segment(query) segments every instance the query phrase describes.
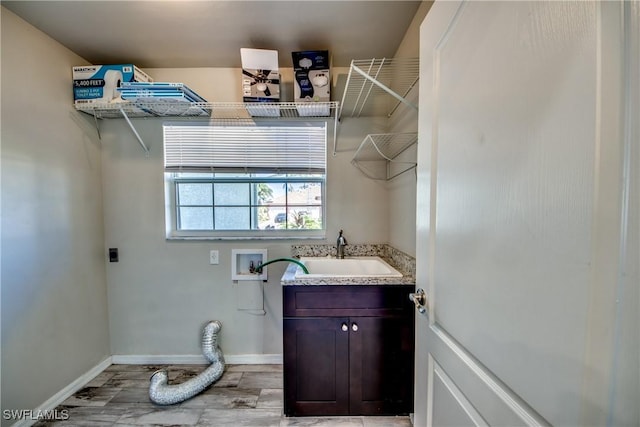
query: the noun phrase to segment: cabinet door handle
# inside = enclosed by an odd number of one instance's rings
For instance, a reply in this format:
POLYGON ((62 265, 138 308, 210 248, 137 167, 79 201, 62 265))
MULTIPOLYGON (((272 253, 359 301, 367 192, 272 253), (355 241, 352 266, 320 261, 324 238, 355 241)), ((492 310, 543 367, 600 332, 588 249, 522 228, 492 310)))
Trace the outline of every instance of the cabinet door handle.
POLYGON ((348 331, 348 325, 346 323, 342 323, 341 327, 342 331, 346 331, 344 332, 348 331))
POLYGON ((352 329, 353 331, 357 331, 359 328, 357 324, 355 323, 352 324, 352 329))

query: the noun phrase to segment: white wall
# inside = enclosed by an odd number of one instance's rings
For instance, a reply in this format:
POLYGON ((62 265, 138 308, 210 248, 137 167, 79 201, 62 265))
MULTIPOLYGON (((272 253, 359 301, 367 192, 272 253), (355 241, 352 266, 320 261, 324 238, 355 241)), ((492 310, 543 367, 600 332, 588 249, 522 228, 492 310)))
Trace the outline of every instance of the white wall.
MULTIPOLYGON (((33 409, 110 355, 200 355, 199 334, 205 321, 214 318, 224 321, 221 343, 226 355, 281 354, 281 292, 279 283, 285 264, 269 266, 269 280, 264 289, 265 317, 238 310, 238 306, 255 306, 262 288, 258 283, 234 285, 230 277, 231 248, 267 248, 271 258, 289 255, 290 245, 301 241, 225 242, 169 242, 165 241, 162 160, 162 119, 135 120, 137 128, 152 150, 147 158, 123 120, 105 120, 101 124, 102 141, 98 141, 92 119, 72 108, 71 67, 87 62, 2 8, 2 332, 2 408, 33 409), (105 251, 110 247, 120 248, 120 263, 107 263, 105 251), (220 266, 208 264, 209 249, 220 250, 220 266)), ((391 226, 389 204, 393 191, 387 184, 367 179, 349 163, 365 134, 383 131, 386 124, 367 118, 343 122, 339 129, 340 151, 328 157, 327 242, 332 244, 341 228, 351 243, 389 243, 391 226)), ((146 69, 156 80, 183 81, 212 101, 240 101, 240 72, 236 69, 146 69)), ((411 253, 412 222, 404 219, 400 249, 411 253)), ((397 203, 411 218, 413 193, 406 188, 397 203)), ((292 98, 292 78, 290 70, 283 70, 283 99, 292 98)), ((344 81, 346 69, 334 71, 334 81, 344 81)), ((334 98, 342 94, 339 86, 334 98)))
POLYGON ((71 66, 87 63, 4 8, 1 8, 2 118, 1 139, 2 209, 1 262, 2 370, 2 409, 28 409, 36 407, 109 356, 109 344, 103 231, 100 148, 86 119, 72 108, 71 66))
MULTIPOLYGON (((264 287, 266 316, 257 316, 238 310, 246 297, 256 297, 260 309, 260 284, 234 284, 231 278, 231 248, 267 248, 269 258, 290 256, 290 245, 306 241, 257 241, 223 242, 166 241, 164 237, 164 198, 162 152, 162 119, 139 119, 133 121, 151 152, 147 158, 124 121, 118 120, 107 121, 102 128, 103 140, 103 174, 104 178, 106 246, 120 248, 120 262, 107 264, 112 353, 116 355, 149 355, 200 354, 199 342, 202 325, 209 319, 222 320, 221 348, 227 355, 260 354, 278 354, 282 352, 281 324, 282 317, 280 279, 287 265, 282 263, 269 266, 269 281, 264 287), (208 254, 210 249, 220 250, 220 265, 209 265, 208 254)), ((332 141, 329 146, 327 180, 327 239, 315 243, 333 243, 342 228, 351 243, 383 243, 388 241, 388 192, 384 185, 366 178, 349 163, 354 150, 374 123, 367 119, 357 122, 352 120, 340 129, 340 151, 335 157, 331 155, 332 141)), ((157 81, 182 81, 210 101, 240 101, 240 69, 145 69, 157 81)), ((290 70, 283 70, 283 92, 287 92, 292 82, 290 70)))
MULTIPOLYGON (((416 173, 414 169, 400 175, 388 182, 387 187, 389 191, 389 235, 388 244, 410 255, 415 257, 416 239, 416 173)), ((419 8, 400 45, 394 56, 398 58, 419 58, 419 31, 420 25, 432 5, 432 1, 424 1, 419 8)), ((396 112, 390 121, 390 132, 417 132, 418 126, 418 113, 402 105, 396 112)), ((408 162, 417 162, 417 145, 401 155, 398 160, 408 162)), ((418 91, 418 84, 407 97, 411 102, 417 105, 419 96, 418 91)))
MULTIPOLYGON (((236 248, 267 248, 269 258, 289 256, 291 244, 305 243, 300 241, 206 242, 164 240, 164 208, 162 154, 162 119, 138 119, 133 122, 151 151, 147 158, 124 121, 108 120, 103 126, 103 175, 104 179, 106 247, 119 247, 120 262, 107 264, 111 350, 114 355, 200 355, 200 328, 210 319, 222 320, 221 347, 227 355, 282 354, 282 316, 280 279, 287 265, 282 263, 269 266, 269 283, 234 284, 231 278, 231 249, 236 248), (261 308, 263 285, 265 316, 260 316, 239 310, 239 306, 261 308), (220 265, 212 266, 207 262, 210 249, 220 250, 220 265)), ((332 156, 333 140, 328 143, 326 240, 312 243, 333 243, 342 228, 350 243, 389 243, 410 254, 415 253, 415 175, 411 172, 391 183, 369 180, 349 163, 366 134, 387 131, 389 123, 378 118, 344 119, 340 125, 337 154, 332 156)), ((239 69, 200 68, 196 69, 145 69, 155 80, 183 82, 210 101, 241 101, 241 73, 239 69)), ((429 7, 422 6, 415 24, 403 42, 405 56, 417 56, 418 26, 429 7)), ((293 99, 292 70, 282 69, 281 100, 288 101, 293 99)), ((332 98, 340 99, 348 69, 332 69, 332 77, 336 86, 332 98)), ((396 125, 395 131, 417 131, 417 117, 396 125)))

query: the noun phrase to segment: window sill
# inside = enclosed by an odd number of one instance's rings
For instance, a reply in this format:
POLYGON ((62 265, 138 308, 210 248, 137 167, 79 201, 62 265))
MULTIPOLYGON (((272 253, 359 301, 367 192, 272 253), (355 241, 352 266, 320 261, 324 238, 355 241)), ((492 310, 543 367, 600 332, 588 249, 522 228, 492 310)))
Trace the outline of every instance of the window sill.
POLYGON ((167 236, 166 241, 279 241, 302 240, 325 240, 327 235, 302 236, 167 236))

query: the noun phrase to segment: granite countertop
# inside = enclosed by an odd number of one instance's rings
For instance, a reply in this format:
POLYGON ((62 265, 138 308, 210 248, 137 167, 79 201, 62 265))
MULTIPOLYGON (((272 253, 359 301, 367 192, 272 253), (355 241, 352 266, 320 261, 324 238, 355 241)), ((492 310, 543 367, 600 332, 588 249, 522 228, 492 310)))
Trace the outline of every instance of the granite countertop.
MULTIPOLYGON (((280 281, 283 286, 302 285, 312 286, 327 285, 415 285, 415 258, 387 245, 371 244, 362 245, 348 245, 345 249, 345 256, 379 256, 396 269, 402 273, 404 277, 358 277, 314 278, 295 278, 295 273, 298 267, 295 263, 290 263, 280 281)), ((324 257, 331 254, 335 254, 335 245, 298 245, 292 247, 292 257, 324 257)))

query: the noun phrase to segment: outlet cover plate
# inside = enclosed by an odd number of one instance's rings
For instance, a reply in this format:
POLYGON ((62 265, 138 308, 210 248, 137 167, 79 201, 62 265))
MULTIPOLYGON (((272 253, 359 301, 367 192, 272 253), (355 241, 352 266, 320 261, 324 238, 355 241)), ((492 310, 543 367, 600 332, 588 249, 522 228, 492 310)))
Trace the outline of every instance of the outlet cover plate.
POLYGON ((219 263, 219 251, 217 250, 210 250, 210 258, 209 260, 211 265, 218 265, 219 263))

